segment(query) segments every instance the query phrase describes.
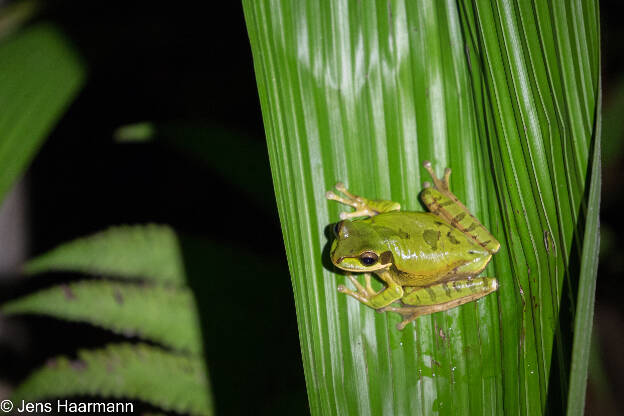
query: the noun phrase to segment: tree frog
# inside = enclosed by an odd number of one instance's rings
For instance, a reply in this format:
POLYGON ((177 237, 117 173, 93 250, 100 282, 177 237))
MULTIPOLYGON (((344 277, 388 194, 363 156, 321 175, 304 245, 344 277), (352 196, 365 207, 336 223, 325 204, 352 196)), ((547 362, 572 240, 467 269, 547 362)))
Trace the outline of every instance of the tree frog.
POLYGON ((400 211, 400 204, 392 201, 367 199, 350 193, 341 182, 334 187, 343 195, 328 191, 326 197, 352 207, 356 211, 341 214, 341 221, 334 225, 335 240, 331 244, 330 255, 332 263, 337 267, 348 272, 364 272, 365 286, 349 273, 346 274, 357 290, 351 290, 343 285, 337 286, 339 291, 380 312, 390 311, 400 313, 404 319, 396 326, 400 330, 419 316, 446 310, 483 297, 499 289, 497 279, 489 277, 478 277, 501 245, 492 235, 468 210, 449 189, 449 181, 451 170, 447 168, 442 179, 435 175, 430 162, 424 161, 424 167, 432 177, 433 185, 426 183, 420 197, 430 212, 414 212, 400 211), (376 274, 385 284, 386 288, 376 293, 371 285, 371 272, 376 274), (401 302, 401 306, 392 306, 397 301, 401 302))

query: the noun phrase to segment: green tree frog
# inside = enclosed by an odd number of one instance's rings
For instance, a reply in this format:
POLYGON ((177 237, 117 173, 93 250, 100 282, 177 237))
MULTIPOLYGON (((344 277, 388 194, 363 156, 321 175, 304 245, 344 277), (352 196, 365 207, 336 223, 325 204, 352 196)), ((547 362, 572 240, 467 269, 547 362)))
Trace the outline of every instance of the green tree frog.
POLYGON ((495 278, 479 276, 501 245, 484 226, 477 220, 449 189, 449 179, 451 170, 447 167, 442 180, 436 176, 429 161, 425 161, 424 166, 431 176, 434 186, 426 183, 420 197, 430 212, 414 212, 400 211, 400 204, 392 201, 367 199, 350 193, 341 182, 334 187, 343 195, 328 191, 326 197, 352 207, 356 211, 340 213, 342 221, 335 224, 334 231, 336 237, 331 246, 330 255, 332 263, 337 267, 348 272, 364 272, 365 286, 349 273, 346 274, 357 290, 349 289, 343 285, 338 286, 339 291, 380 312, 388 311, 400 313, 404 320, 396 326, 400 330, 419 316, 446 310, 483 297, 497 290, 499 285, 495 278), (375 273, 387 286, 378 293, 371 286, 371 273, 375 273), (399 300, 401 306, 392 306, 399 300))

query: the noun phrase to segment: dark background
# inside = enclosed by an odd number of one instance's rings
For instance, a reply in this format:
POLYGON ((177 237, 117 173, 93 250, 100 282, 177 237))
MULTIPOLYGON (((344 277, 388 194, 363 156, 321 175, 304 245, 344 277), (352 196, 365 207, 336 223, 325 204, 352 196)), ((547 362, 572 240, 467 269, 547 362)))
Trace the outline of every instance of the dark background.
POLYGON ((588 389, 587 414, 604 415, 624 415, 624 356, 622 347, 624 343, 624 303, 622 295, 624 288, 624 223, 621 219, 624 211, 624 194, 622 186, 624 182, 624 103, 624 32, 623 14, 624 10, 621 2, 611 1, 601 1, 602 69, 603 116, 602 133, 603 175, 601 203, 601 255, 598 273, 594 327, 594 352, 590 365, 590 381, 588 389))
MULTIPOLYGON (((274 197, 250 48, 240 2, 233 1, 202 8, 193 2, 50 2, 34 23, 51 20, 61 26, 88 64, 88 82, 34 159, 25 181, 28 196, 30 255, 36 255, 74 238, 106 229, 111 225, 156 223, 169 224, 181 234, 186 268, 201 314, 207 363, 217 414, 305 414, 308 410, 291 285, 274 197), (229 135, 245 142, 239 154, 224 154, 233 171, 246 171, 253 192, 266 196, 259 201, 231 182, 231 178, 193 153, 207 152, 208 158, 222 151, 229 135), (166 127, 163 140, 139 144, 114 142, 113 135, 118 126, 147 120, 166 127), (221 268, 211 266, 217 260, 221 268)), ((10 319, 12 330, 0 335, 0 380, 13 386, 53 356, 125 339, 103 330, 50 318, 26 316, 10 319)), ((29 280, 18 277, 0 280, 0 303, 62 281, 82 278, 65 273, 29 280)))
MULTIPOLYGON (((168 223, 182 234, 190 282, 198 296, 214 398, 218 414, 301 414, 308 411, 290 281, 273 196, 251 55, 241 5, 237 0, 199 8, 196 3, 98 2, 52 1, 38 20, 52 20, 60 25, 86 60, 89 70, 87 84, 34 160, 26 179, 28 197, 30 255, 39 254, 65 241, 119 224, 168 223), (111 139, 117 127, 142 120, 193 125, 209 152, 219 152, 224 135, 244 136, 250 142, 231 163, 234 170, 257 168, 254 190, 266 195, 271 211, 245 193, 226 175, 176 147, 174 133, 167 141, 144 144, 118 144, 111 139), (217 271, 210 265, 213 258, 228 258, 230 266, 217 271), (255 259, 244 265, 236 261, 240 254, 255 259), (223 134, 210 135, 216 125, 223 134), (200 296, 210 292, 209 301, 200 296)), ((624 308, 622 299, 624 264, 621 214, 624 208, 623 173, 624 151, 619 114, 624 114, 624 30, 619 3, 602 1, 604 132, 604 167, 602 221, 602 245, 596 304, 596 360, 592 361, 587 414, 620 415, 624 409, 616 398, 624 396, 624 357, 620 351, 624 341, 624 308)), ((12 332, 0 338, 0 381, 14 385, 51 356, 119 340, 104 330, 45 318, 12 318, 12 332)), ((71 277, 65 274, 39 280, 1 279, 0 302, 71 277)))

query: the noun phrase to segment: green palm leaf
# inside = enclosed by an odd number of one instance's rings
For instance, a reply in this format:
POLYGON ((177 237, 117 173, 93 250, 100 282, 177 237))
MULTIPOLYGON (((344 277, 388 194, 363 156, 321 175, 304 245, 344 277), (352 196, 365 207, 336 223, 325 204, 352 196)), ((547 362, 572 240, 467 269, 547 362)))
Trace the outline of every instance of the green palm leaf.
MULTIPOLYGON (((549 410, 559 414, 566 408, 571 357, 571 314, 578 297, 586 300, 580 319, 587 321, 595 275, 591 255, 580 256, 597 248, 598 161, 589 162, 597 142, 599 74, 599 33, 596 3, 485 1, 361 2, 342 0, 332 2, 256 1, 242 1, 250 36, 276 194, 293 285, 310 406, 313 414, 541 414, 549 410), (340 179, 362 196, 399 201, 404 209, 419 210, 418 194, 426 177, 421 161, 431 159, 439 174, 446 165, 452 168, 451 188, 502 243, 502 248, 484 274, 497 277, 502 285, 495 295, 434 316, 422 317, 399 333, 394 327, 400 316, 377 313, 336 292, 336 285, 346 280, 327 265, 328 224, 337 221, 340 207, 325 200, 324 192, 340 179), (585 284, 578 285, 581 268, 585 284), (587 185, 593 172, 592 193, 587 185)), ((588 339, 575 346, 575 354, 588 348, 588 339)))

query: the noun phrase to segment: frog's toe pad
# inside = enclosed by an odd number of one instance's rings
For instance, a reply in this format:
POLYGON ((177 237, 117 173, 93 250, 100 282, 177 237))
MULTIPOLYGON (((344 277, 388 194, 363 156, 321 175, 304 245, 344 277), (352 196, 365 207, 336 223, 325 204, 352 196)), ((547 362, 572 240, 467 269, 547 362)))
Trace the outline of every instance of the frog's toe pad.
POLYGON ((342 182, 338 182, 335 184, 335 188, 339 191, 343 192, 347 190, 347 189, 344 183, 342 182))

